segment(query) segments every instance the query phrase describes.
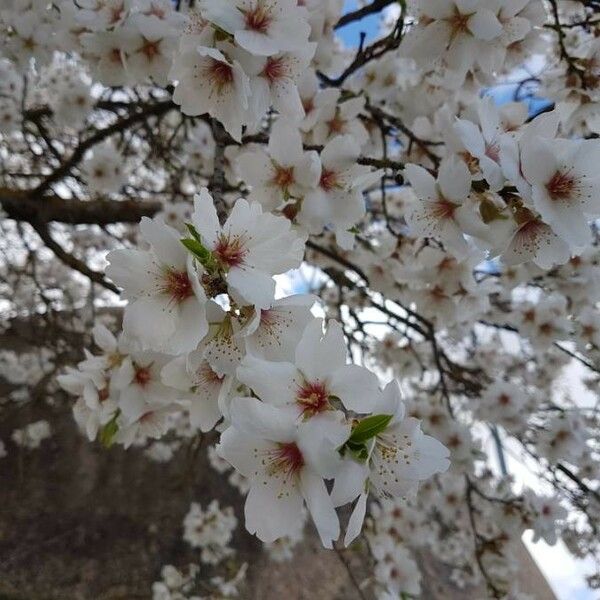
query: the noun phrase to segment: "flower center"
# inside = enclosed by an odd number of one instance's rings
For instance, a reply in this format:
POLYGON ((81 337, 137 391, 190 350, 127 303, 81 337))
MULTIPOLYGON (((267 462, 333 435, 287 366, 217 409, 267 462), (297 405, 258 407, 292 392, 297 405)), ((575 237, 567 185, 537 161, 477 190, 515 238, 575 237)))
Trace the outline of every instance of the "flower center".
POLYGON ((233 68, 228 63, 211 58, 209 64, 206 68, 204 74, 213 88, 216 88, 220 94, 223 90, 223 89, 230 86, 234 79, 233 68))
POLYGON ((244 13, 245 23, 248 29, 262 33, 266 33, 272 21, 272 17, 265 5, 259 4, 252 10, 247 11, 244 13))
POLYGON ((145 40, 144 44, 139 51, 141 53, 150 61, 151 61, 160 54, 160 48, 159 50, 160 41, 152 42, 145 40))
POLYGON ((240 237, 229 238, 223 235, 219 237, 214 253, 219 261, 224 265, 228 267, 234 267, 242 264, 248 251, 240 237))
POLYGON ((286 66, 283 58, 277 58, 269 57, 267 60, 262 72, 262 75, 271 83, 278 80, 282 78, 286 75, 286 66))
POLYGON ((323 169, 319 183, 321 188, 325 190, 325 191, 329 191, 339 186, 338 180, 338 176, 336 172, 331 170, 323 169))
POLYGON ((110 9, 110 24, 113 25, 120 21, 123 14, 125 10, 124 3, 120 3, 110 9))
POLYGON ((309 417, 329 409, 328 393, 325 387, 322 383, 316 382, 318 383, 307 383, 299 389, 296 397, 296 401, 302 409, 303 416, 309 417))
POLYGON ((339 116, 339 111, 336 111, 336 114, 331 120, 327 122, 328 129, 330 135, 335 134, 339 134, 344 132, 346 121, 339 116))
POLYGON ((441 199, 436 201, 434 205, 432 210, 432 214, 435 218, 442 219, 451 219, 454 217, 454 213, 457 207, 455 204, 445 199, 441 199))
POLYGON ((217 385, 221 384, 224 378, 220 376, 214 371, 213 371, 208 362, 204 362, 197 370, 195 376, 195 381, 196 385, 200 384, 213 385, 217 385))
POLYGON ((485 148, 485 155, 496 163, 500 163, 500 148, 497 142, 492 142, 490 143, 486 143, 485 148))
POLYGON ((121 52, 119 48, 115 48, 110 51, 110 60, 115 63, 121 64, 121 52))
POLYGON ((446 19, 449 24, 451 28, 451 41, 461 33, 466 33, 469 31, 468 26, 469 20, 472 15, 470 14, 464 14, 460 13, 456 8, 454 14, 450 17, 446 19))
POLYGON ((506 394, 502 393, 498 398, 498 400, 499 404, 505 406, 510 404, 512 402, 511 401, 510 397, 506 394))
POLYGON ((141 387, 145 387, 152 379, 152 375, 149 367, 145 367, 135 366, 135 372, 134 379, 135 383, 141 386, 141 387))
POLYGON ((552 200, 565 200, 570 198, 575 190, 576 186, 576 180, 567 172, 564 173, 557 171, 546 185, 546 188, 552 200))
POLYGON ((284 167, 277 165, 275 168, 275 174, 272 181, 275 185, 283 190, 287 190, 294 182, 294 167, 284 167))
POLYGON ((178 271, 174 269, 166 269, 164 276, 162 290, 165 294, 169 295, 172 301, 176 303, 181 303, 193 295, 193 288, 187 272, 183 271, 178 271))
POLYGON ((294 475, 304 466, 304 461, 302 453, 296 444, 292 442, 290 443, 278 443, 277 448, 270 452, 271 458, 269 469, 269 473, 273 474, 277 472, 282 472, 289 476, 294 475))

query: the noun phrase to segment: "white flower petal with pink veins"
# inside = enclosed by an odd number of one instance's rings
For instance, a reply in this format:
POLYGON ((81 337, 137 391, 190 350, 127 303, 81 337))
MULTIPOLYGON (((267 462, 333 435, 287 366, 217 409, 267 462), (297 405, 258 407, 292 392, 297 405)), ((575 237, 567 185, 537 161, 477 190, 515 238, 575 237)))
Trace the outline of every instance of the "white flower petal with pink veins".
POLYGON ((532 218, 532 220, 522 224, 517 230, 501 256, 503 262, 508 265, 516 265, 531 261, 543 269, 550 269, 556 265, 561 265, 567 262, 571 256, 569 245, 554 233, 549 225, 538 219, 532 218))
POLYGON ((234 300, 243 306, 253 305, 258 309, 268 309, 273 301, 275 289, 274 275, 279 274, 299 266, 304 253, 304 239, 291 229, 291 224, 286 218, 264 213, 259 203, 255 202, 248 203, 244 198, 237 200, 225 224, 220 226, 212 198, 205 187, 195 199, 192 220, 206 248, 210 250, 223 273, 228 286, 228 290, 234 300))
POLYGON ((294 295, 274 301, 270 308, 257 311, 247 325, 239 332, 244 338, 247 353, 260 358, 273 361, 289 360, 293 361, 297 345, 306 327, 312 318, 311 308, 317 299, 311 295, 294 295))
POLYGON ((444 243, 452 253, 461 257, 468 248, 461 225, 463 219, 460 210, 467 199, 471 189, 471 176, 465 164, 454 158, 443 160, 440 168, 437 182, 424 168, 411 164, 407 165, 405 169, 406 177, 411 184, 417 196, 423 199, 411 205, 406 215, 407 224, 415 234, 424 237, 432 237, 444 243))
POLYGON ((192 116, 208 113, 220 121, 228 132, 235 140, 240 141, 250 93, 249 81, 238 61, 230 62, 218 49, 193 46, 184 50, 176 56, 169 75, 170 79, 178 83, 173 95, 173 101, 180 106, 183 113, 192 116))
POLYGON ((587 221, 600 214, 600 178, 597 173, 597 165, 600 160, 600 148, 594 140, 574 140, 558 139, 550 140, 540 137, 523 146, 522 151, 522 160, 523 174, 532 187, 532 196, 533 204, 543 220, 550 225, 555 232, 568 243, 572 250, 581 249, 591 241, 591 231, 587 221))
POLYGON ((310 32, 307 10, 297 6, 296 0, 234 0, 226 3, 221 0, 203 0, 200 6, 203 16, 234 36, 236 43, 252 54, 269 56, 281 51, 294 51, 306 46, 310 32))
POLYGON ((238 166, 242 177, 252 188, 248 200, 260 202, 264 210, 272 210, 279 207, 290 198, 300 199, 312 188, 316 185, 319 179, 321 166, 318 154, 314 151, 304 152, 301 137, 297 127, 280 118, 272 128, 268 148, 268 155, 261 150, 243 153, 238 159, 238 166))
POLYGON ((197 428, 204 432, 211 430, 222 416, 219 407, 220 397, 228 393, 232 379, 223 375, 216 373, 204 358, 202 351, 195 351, 189 354, 178 357, 163 367, 161 374, 163 383, 182 392, 180 399, 189 401, 190 422, 193 428, 197 428))
MULTIPOLYGON (((271 542, 294 531, 302 518, 302 507, 305 501, 325 546, 331 548, 333 542, 339 535, 339 521, 323 479, 318 473, 318 466, 312 462, 315 457, 322 463, 322 452, 308 454, 303 448, 303 432, 296 427, 296 417, 293 411, 267 405, 254 398, 237 398, 232 401, 231 410, 232 426, 223 433, 217 449, 218 454, 250 480, 250 490, 245 507, 246 526, 249 532, 255 534, 264 542, 271 542)), ((332 445, 324 451, 336 456, 337 448, 332 445)))
POLYGON ((210 325, 209 334, 199 348, 203 351, 203 355, 217 375, 234 375, 237 368, 245 353, 244 342, 237 334, 239 327, 236 319, 225 313, 218 305, 211 301, 207 307, 207 314, 210 325))
POLYGON ((180 234, 159 219, 151 220, 144 216, 140 225, 142 236, 150 245, 149 251, 127 250, 116 250, 109 253, 107 259, 110 263, 106 270, 107 275, 118 285, 124 288, 124 295, 130 302, 124 312, 124 331, 141 345, 141 349, 150 349, 174 354, 192 351, 204 337, 208 330, 205 314, 206 297, 199 283, 196 271, 189 255, 179 240, 180 234))
POLYGON ((338 398, 347 409, 360 413, 369 412, 379 392, 377 377, 366 368, 355 365, 346 365, 346 348, 340 325, 336 321, 330 322, 325 335, 321 319, 314 319, 307 327, 297 346, 294 362, 275 362, 259 359, 247 354, 237 372, 237 378, 253 390, 255 394, 267 403, 292 407, 297 415, 307 420, 335 411, 331 401, 338 398))
POLYGON ((314 234, 320 233, 326 225, 333 227, 337 233, 342 234, 360 221, 364 215, 366 209, 362 191, 381 177, 380 171, 372 172, 369 167, 355 164, 360 152, 360 146, 352 135, 344 135, 336 137, 327 143, 321 154, 322 167, 317 188, 308 192, 304 198, 298 218, 298 223, 314 234))

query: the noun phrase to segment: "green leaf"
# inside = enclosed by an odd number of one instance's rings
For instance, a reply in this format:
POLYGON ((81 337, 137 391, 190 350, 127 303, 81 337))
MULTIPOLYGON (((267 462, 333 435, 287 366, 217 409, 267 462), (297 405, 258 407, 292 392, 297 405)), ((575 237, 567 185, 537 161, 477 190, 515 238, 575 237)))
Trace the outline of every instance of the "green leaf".
POLYGON ((359 462, 366 462, 369 457, 369 449, 366 442, 358 443, 349 441, 345 444, 344 448, 348 450, 355 460, 359 462))
POLYGON ((353 234, 360 234, 360 229, 356 226, 350 227, 352 228, 347 229, 347 232, 353 234))
POLYGON ((393 415, 372 415, 360 421, 353 429, 350 437, 349 442, 357 444, 365 443, 369 440, 385 430, 392 419, 393 415))
POLYGON ((102 428, 100 432, 100 441, 104 447, 108 448, 113 444, 114 438, 117 433, 119 429, 117 422, 117 419, 121 411, 117 411, 109 422, 105 424, 102 428))
POLYGON ((202 240, 200 235, 193 224, 189 223, 185 223, 185 225, 192 237, 199 242, 202 243, 202 240))
POLYGON ((212 255, 209 250, 204 247, 201 242, 192 238, 182 238, 181 243, 203 264, 207 263, 212 259, 212 255))

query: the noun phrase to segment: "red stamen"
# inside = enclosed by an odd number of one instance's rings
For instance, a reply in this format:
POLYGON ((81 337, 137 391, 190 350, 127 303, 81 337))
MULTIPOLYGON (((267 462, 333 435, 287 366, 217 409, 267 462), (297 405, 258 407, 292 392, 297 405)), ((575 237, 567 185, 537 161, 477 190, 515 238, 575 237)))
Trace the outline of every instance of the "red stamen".
POLYGON ((263 68, 262 74, 271 84, 276 81, 282 78, 286 75, 286 65, 283 58, 277 58, 269 57, 266 62, 264 69, 263 68))
POLYGON ((292 442, 290 443, 280 443, 277 447, 271 454, 270 470, 272 473, 280 471, 285 473, 288 475, 295 475, 304 465, 304 461, 302 453, 296 444, 292 442))
POLYGON ((211 86, 217 89, 219 93, 225 88, 230 86, 234 79, 233 68, 228 63, 214 59, 211 59, 210 63, 205 70, 205 74, 211 86))
POLYGON ((564 173, 557 171, 546 185, 546 188, 552 200, 566 200, 571 197, 576 187, 576 181, 568 172, 564 173))
POLYGON ((322 188, 326 191, 330 191, 335 188, 339 186, 338 181, 338 176, 336 172, 331 170, 323 169, 319 183, 321 188, 322 188))
POLYGON ((172 269, 167 269, 164 276, 163 292, 170 296, 171 300, 177 304, 182 302, 193 295, 193 286, 186 271, 179 271, 172 269))
POLYGON ((152 379, 152 375, 149 367, 144 367, 136 366, 135 369, 134 382, 144 388, 152 379))
POLYGON ((226 266, 231 267, 238 266, 243 263, 245 257, 248 251, 239 237, 231 239, 221 235, 214 250, 214 253, 220 262, 226 266))
POLYGON ((294 167, 288 167, 288 168, 277 165, 275 168, 275 174, 272 180, 273 184, 282 189, 283 190, 287 190, 289 186, 293 184, 295 180, 294 175, 294 167))
POLYGON ((307 383, 302 387, 300 389, 296 397, 296 401, 302 409, 302 414, 305 416, 311 416, 329 409, 329 395, 323 384, 318 382, 316 383, 307 383))
POLYGON ((262 33, 266 33, 272 21, 272 17, 267 9, 263 6, 259 4, 254 10, 245 12, 244 14, 246 26, 248 29, 262 33))

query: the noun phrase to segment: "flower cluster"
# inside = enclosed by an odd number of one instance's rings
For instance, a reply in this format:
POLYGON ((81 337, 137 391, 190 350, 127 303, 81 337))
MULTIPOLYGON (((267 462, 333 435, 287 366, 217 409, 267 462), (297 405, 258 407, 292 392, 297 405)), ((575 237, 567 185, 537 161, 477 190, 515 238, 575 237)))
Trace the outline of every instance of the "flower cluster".
MULTIPOLYGON (((306 520, 312 521, 325 548, 367 537, 374 564, 373 592, 387 600, 418 596, 426 586, 416 564, 424 553, 442 562, 465 595, 504 598, 520 598, 515 551, 525 530, 552 545, 562 537, 573 555, 599 560, 600 384, 600 171, 600 30, 597 2, 542 0, 433 0, 365 3, 345 15, 342 0, 66 0, 6 0, 0 10, 0 326, 7 349, 0 352, 0 378, 9 384, 9 399, 25 401, 56 380, 75 399, 74 419, 90 440, 142 447, 151 459, 166 463, 186 444, 209 438, 208 463, 245 496, 245 528, 263 541, 274 560, 285 560, 301 542, 306 520), (378 12, 382 16, 376 37, 347 47, 336 32, 378 12), (94 320, 93 337, 99 353, 75 356, 94 320), (537 484, 509 476, 515 454, 537 484), (20 352, 25 334, 43 349, 35 353, 20 352), (116 336, 105 325, 111 316, 123 326, 116 336), (23 331, 28 318, 40 339, 23 331)), ((211 565, 230 555, 236 516, 214 501, 205 509, 195 503, 185 519, 185 538, 211 565)), ((157 599, 194 594, 190 577, 168 568, 154 588, 157 599)), ((49 433, 44 420, 13 432, 13 442, 35 448, 49 433)), ((237 590, 234 576, 211 582, 216 594, 237 590)))

